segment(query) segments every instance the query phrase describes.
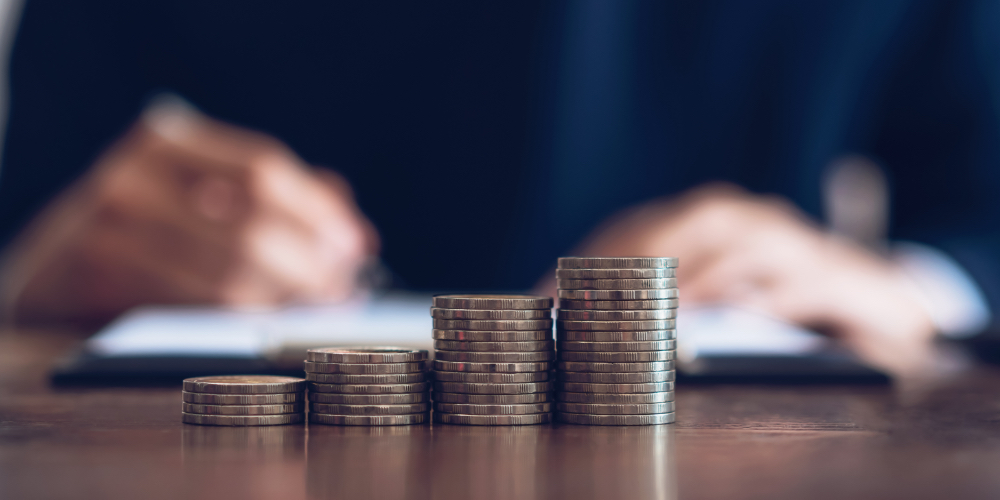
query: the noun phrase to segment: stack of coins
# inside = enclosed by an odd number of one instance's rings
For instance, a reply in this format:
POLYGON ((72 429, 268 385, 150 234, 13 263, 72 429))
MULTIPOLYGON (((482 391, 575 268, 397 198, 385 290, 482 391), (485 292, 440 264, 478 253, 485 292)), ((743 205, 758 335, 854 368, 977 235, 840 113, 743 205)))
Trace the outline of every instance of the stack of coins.
POLYGON ((252 375, 233 375, 229 376, 211 376, 190 378, 183 381, 182 404, 182 422, 191 424, 237 426, 277 425, 299 423, 304 420, 304 397, 305 381, 301 378, 278 376, 252 375))
POLYGON ((427 367, 428 351, 398 347, 365 347, 348 348, 336 347, 316 348, 308 350, 305 368, 309 392, 309 423, 336 425, 407 425, 427 422, 430 408, 427 367))
POLYGON ((547 423, 551 421, 552 401, 551 369, 555 355, 552 337, 551 298, 525 295, 444 295, 434 297, 432 311, 435 345, 434 376, 434 422, 470 425, 522 425, 547 423))
POLYGON ((557 368, 556 417, 558 422, 597 425, 643 425, 673 423, 674 419, 674 395, 676 336, 675 323, 678 293, 675 275, 677 258, 590 258, 568 257, 559 259, 556 274, 560 300, 557 320, 558 356, 557 368))

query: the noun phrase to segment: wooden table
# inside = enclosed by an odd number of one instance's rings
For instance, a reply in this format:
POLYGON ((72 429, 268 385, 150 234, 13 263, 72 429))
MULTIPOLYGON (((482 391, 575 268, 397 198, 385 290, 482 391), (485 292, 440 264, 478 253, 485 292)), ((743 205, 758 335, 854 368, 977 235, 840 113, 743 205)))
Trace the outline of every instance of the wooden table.
POLYGON ((46 374, 54 358, 80 341, 76 336, 21 332, 0 335, 0 498, 88 498, 103 499, 212 498, 474 499, 645 498, 721 499, 1000 498, 1000 374, 986 367, 944 386, 902 397, 887 386, 760 386, 746 385, 682 386, 678 391, 678 424, 632 428, 575 426, 479 427, 445 426, 375 427, 289 426, 254 428, 219 428, 180 424, 180 388, 52 388, 46 374))

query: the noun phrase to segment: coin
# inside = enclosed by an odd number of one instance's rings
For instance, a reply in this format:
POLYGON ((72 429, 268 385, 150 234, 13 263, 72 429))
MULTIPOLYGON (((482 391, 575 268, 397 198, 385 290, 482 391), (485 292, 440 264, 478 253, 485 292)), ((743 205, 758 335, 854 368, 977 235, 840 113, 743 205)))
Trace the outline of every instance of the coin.
POLYGON ((467 425, 487 425, 491 426, 504 425, 531 425, 551 422, 551 413, 539 413, 523 415, 473 415, 444 413, 434 412, 434 421, 439 423, 467 425))
POLYGON ((390 374, 413 373, 420 372, 425 369, 425 364, 421 362, 389 363, 368 364, 326 363, 321 363, 304 361, 305 372, 318 373, 364 374, 390 374))
POLYGON ((559 269, 621 269, 644 268, 671 268, 678 267, 679 261, 677 257, 562 257, 557 260, 559 269))
POLYGON ((312 392, 307 396, 310 402, 333 404, 364 405, 393 405, 419 403, 427 401, 429 397, 427 392, 423 392, 400 394, 345 394, 323 393, 312 392))
POLYGON ((544 392, 517 394, 507 394, 503 395, 491 394, 471 394, 439 392, 434 392, 433 399, 436 403, 451 403, 485 405, 502 405, 539 403, 552 401, 554 397, 552 392, 544 392))
POLYGON ((667 402, 674 400, 674 392, 655 392, 649 393, 627 394, 589 393, 565 392, 560 392, 556 393, 556 400, 563 402, 585 403, 596 404, 646 404, 667 402))
POLYGON ((401 347, 359 346, 357 347, 325 347, 308 349, 306 361, 329 363, 347 363, 354 364, 377 363, 401 363, 422 361, 428 359, 428 351, 401 347))
POLYGON ((679 304, 678 299, 674 298, 673 299, 651 300, 576 300, 564 299, 560 300, 560 310, 645 310, 668 309, 677 308, 679 304))
POLYGON ((664 289, 673 289, 677 287, 677 278, 659 278, 655 279, 596 279, 592 280, 572 279, 557 279, 557 288, 565 290, 641 290, 664 289))
POLYGON ((678 298, 678 289, 674 288, 667 289, 645 290, 566 290, 564 289, 558 290, 558 297, 562 299, 596 301, 626 301, 674 299, 678 298))
POLYGON ((301 392, 305 387, 305 381, 301 378, 282 376, 254 375, 228 375, 224 376, 212 376, 189 378, 183 381, 183 390, 189 392, 221 394, 267 394, 301 392))
POLYGON ((672 278, 676 277, 676 268, 650 268, 648 269, 556 269, 556 279, 641 279, 672 278))
POLYGON ((459 351, 452 351, 436 350, 434 359, 444 361, 469 362, 497 362, 501 363, 510 362, 530 362, 551 361, 555 359, 555 353, 551 351, 517 352, 481 352, 459 351))
POLYGON ((500 341, 504 342, 515 341, 539 341, 552 340, 552 330, 524 331, 480 331, 458 330, 448 330, 434 329, 432 332, 432 338, 440 340, 471 341, 491 341, 496 342, 500 341))
POLYGON ((598 342, 576 341, 562 341, 558 342, 558 349, 561 351, 619 352, 636 351, 654 351, 671 350, 676 349, 676 340, 667 340, 663 341, 635 342, 598 342))
POLYGON ((520 372, 533 372, 550 370, 553 365, 549 362, 519 363, 478 363, 454 362, 435 360, 434 365, 435 370, 444 371, 492 372, 501 372, 505 373, 520 372))
POLYGON ((551 311, 548 309, 495 310, 483 309, 450 309, 431 307, 431 318, 442 319, 492 320, 520 320, 551 319, 551 311))
POLYGON ((475 295, 440 295, 433 297, 433 306, 437 308, 462 309, 539 309, 548 310, 553 306, 553 299, 548 297, 525 295, 489 295, 477 294, 475 295))
POLYGON ((563 423, 590 425, 614 425, 618 426, 631 425, 648 425, 669 424, 675 422, 675 413, 669 413, 650 415, 595 415, 560 412, 556 414, 556 421, 563 423))
POLYGON ((516 330, 521 331, 533 331, 551 329, 553 323, 551 319, 531 320, 455 320, 433 319, 433 329, 459 330, 502 331, 516 330))
POLYGON ((427 391, 430 387, 430 382, 421 382, 419 383, 395 384, 335 384, 309 383, 308 387, 311 392, 335 393, 344 394, 393 394, 422 392, 427 391))
POLYGON ((472 342, 440 340, 435 340, 434 345, 435 349, 454 351, 506 352, 545 351, 549 351, 553 349, 554 345, 553 341, 504 342, 472 342))
POLYGON ((249 395, 182 392, 182 401, 186 403, 220 405, 261 405, 284 404, 304 401, 305 397, 303 392, 282 393, 274 394, 257 394, 249 395))
POLYGON ((315 403, 310 403, 310 412, 325 414, 344 415, 396 415, 405 414, 424 413, 430 410, 430 403, 426 402, 406 404, 380 405, 361 405, 339 404, 315 403))
POLYGON ((655 403, 647 404, 592 404, 561 402, 556 405, 558 411, 563 412, 583 414, 602 415, 640 415, 670 413, 674 411, 675 407, 674 402, 655 403))
POLYGON ((317 413, 309 412, 309 423, 332 425, 350 425, 365 426, 388 425, 404 425, 421 424, 428 420, 428 413, 419 413, 399 415, 340 415, 317 413))
POLYGON ((404 384, 422 382, 429 380, 426 372, 396 374, 374 375, 356 375, 333 373, 319 373, 307 372, 305 377, 307 381, 330 384, 404 384))
POLYGON ((668 330, 676 328, 676 320, 669 320, 623 321, 587 321, 559 320, 557 324, 560 330, 585 331, 639 331, 668 330))
POLYGON ((434 376, 435 381, 448 382, 493 383, 512 383, 541 382, 549 380, 549 372, 545 371, 514 373, 499 373, 465 372, 435 371, 434 376))
POLYGON ((564 351, 559 351, 558 356, 559 360, 565 361, 601 362, 614 363, 644 362, 663 361, 675 360, 676 354, 676 350, 666 350, 662 351, 613 352, 564 351))
POLYGON ((552 412, 552 403, 528 404, 490 405, 466 404, 456 404, 435 402, 433 411, 456 414, 477 415, 518 415, 544 413, 552 412))
POLYGON ((558 314, 558 320, 612 321, 662 320, 676 318, 677 309, 631 310, 583 310, 559 309, 558 314))
POLYGON ((559 371, 556 378, 561 381, 572 382, 602 383, 621 384, 640 383, 663 382, 673 381, 675 378, 675 371, 629 372, 581 372, 559 371))
POLYGON ((190 424, 226 426, 251 426, 280 425, 298 423, 304 421, 304 413, 292 413, 276 415, 258 415, 242 416, 220 415, 209 415, 186 413, 182 413, 182 422, 190 424))
POLYGON ((589 383, 565 382, 556 382, 557 391, 593 393, 628 394, 637 393, 644 393, 665 392, 674 390, 674 382, 651 383, 629 384, 611 384, 589 383))
POLYGON ((676 339, 676 330, 632 331, 582 331, 562 330, 558 332, 558 340, 565 341, 613 342, 630 342, 661 341, 676 339))
POLYGON ((552 382, 516 383, 502 384, 504 383, 476 383, 454 382, 445 382, 435 381, 433 390, 442 392, 472 394, 520 394, 540 392, 547 392, 552 390, 552 382))
POLYGON ((655 371, 674 370, 674 361, 652 362, 618 363, 582 362, 560 361, 557 364, 557 369, 561 370, 577 372, 638 372, 655 371))
POLYGON ((196 414, 225 415, 269 415, 295 413, 304 411, 304 402, 289 404, 259 405, 214 405, 182 403, 182 412, 196 414))

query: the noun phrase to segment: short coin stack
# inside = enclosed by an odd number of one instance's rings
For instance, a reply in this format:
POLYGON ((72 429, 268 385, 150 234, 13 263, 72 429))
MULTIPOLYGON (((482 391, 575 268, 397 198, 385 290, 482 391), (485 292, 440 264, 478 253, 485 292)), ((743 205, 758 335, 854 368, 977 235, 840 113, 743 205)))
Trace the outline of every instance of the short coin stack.
POLYGON ((428 351, 396 347, 364 347, 347 348, 337 347, 316 348, 308 350, 305 368, 309 391, 309 421, 314 424, 374 426, 379 425, 405 425, 425 423, 428 419, 430 407, 427 365, 428 351))
POLYGON ((558 422, 597 425, 648 425, 674 422, 674 394, 676 334, 675 323, 678 292, 675 279, 676 258, 591 258, 568 257, 559 259, 556 274, 560 301, 557 319, 558 357, 557 369, 556 418, 558 422))
POLYGON ((301 378, 278 376, 254 375, 233 375, 229 376, 211 376, 190 378, 183 381, 182 404, 182 422, 191 424, 233 426, 255 426, 299 423, 304 420, 304 397, 305 381, 301 378))
POLYGON ((443 295, 434 297, 431 312, 433 319, 433 336, 435 340, 434 383, 434 422, 471 425, 522 425, 547 423, 551 421, 552 395, 551 369, 555 355, 552 337, 551 298, 525 295, 443 295))

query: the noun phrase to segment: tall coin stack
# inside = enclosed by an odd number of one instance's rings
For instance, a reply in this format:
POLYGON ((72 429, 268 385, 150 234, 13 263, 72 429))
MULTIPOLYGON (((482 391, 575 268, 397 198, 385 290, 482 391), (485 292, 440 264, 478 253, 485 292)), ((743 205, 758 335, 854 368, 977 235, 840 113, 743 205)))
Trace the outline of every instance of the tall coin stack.
POLYGON ((309 392, 309 422, 316 424, 376 426, 381 425, 405 425, 425 423, 428 419, 430 407, 427 365, 428 351, 396 347, 357 347, 351 348, 327 347, 308 350, 305 368, 309 392))
POLYGON ((565 257, 558 260, 557 276, 559 304, 557 323, 558 355, 557 369, 556 418, 558 422, 595 425, 645 425, 673 423, 675 418, 674 390, 676 341, 675 321, 678 295, 675 273, 677 258, 596 258, 565 257))
POLYGON ((257 375, 233 375, 229 376, 211 376, 190 378, 183 381, 182 404, 182 422, 191 424, 231 426, 255 426, 299 423, 304 420, 304 395, 305 383, 303 379, 292 377, 257 375))
POLYGON ((443 295, 434 297, 432 311, 435 345, 434 376, 434 422, 470 425, 522 425, 547 423, 551 421, 552 401, 551 369, 555 357, 551 313, 553 302, 552 298, 524 295, 443 295))

